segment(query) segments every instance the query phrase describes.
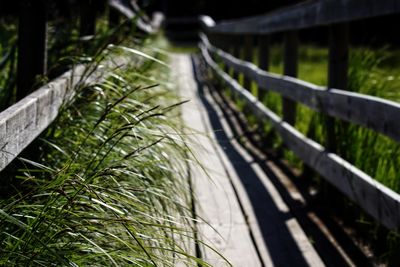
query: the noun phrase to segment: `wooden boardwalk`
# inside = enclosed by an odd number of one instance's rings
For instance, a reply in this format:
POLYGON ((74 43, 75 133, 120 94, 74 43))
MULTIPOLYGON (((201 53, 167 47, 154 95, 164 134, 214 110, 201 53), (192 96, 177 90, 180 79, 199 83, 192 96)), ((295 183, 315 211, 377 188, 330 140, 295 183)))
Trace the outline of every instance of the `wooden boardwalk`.
POLYGON ((196 213, 200 220, 197 224, 200 239, 221 253, 226 260, 206 246, 200 244, 201 257, 214 266, 241 266, 245 267, 270 266, 325 266, 319 256, 273 184, 252 157, 237 143, 219 107, 208 92, 209 88, 196 79, 196 68, 188 54, 172 55, 172 69, 177 81, 181 97, 191 101, 183 106, 183 119, 187 126, 186 132, 190 137, 192 148, 203 169, 197 164, 191 164, 191 176, 196 203, 195 207, 196 213))

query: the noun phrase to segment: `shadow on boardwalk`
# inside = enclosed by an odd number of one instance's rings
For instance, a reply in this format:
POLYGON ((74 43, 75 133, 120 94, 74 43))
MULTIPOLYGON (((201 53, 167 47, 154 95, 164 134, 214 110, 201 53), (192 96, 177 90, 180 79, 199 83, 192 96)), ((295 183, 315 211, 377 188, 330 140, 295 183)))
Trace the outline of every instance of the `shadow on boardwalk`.
MULTIPOLYGON (((272 184, 266 185, 265 177, 260 177, 260 172, 254 168, 255 162, 247 159, 236 145, 233 144, 231 138, 221 122, 221 119, 218 113, 218 108, 212 101, 207 91, 208 87, 203 83, 195 57, 193 60, 193 67, 195 71, 198 87, 198 95, 205 108, 210 121, 212 129, 209 130, 214 132, 217 140, 217 145, 223 148, 224 152, 234 169, 235 175, 239 179, 243 191, 251 204, 250 211, 248 207, 244 207, 242 199, 241 202, 241 208, 248 220, 253 241, 258 249, 264 265, 269 266, 272 264, 275 266, 308 266, 323 262, 315 261, 306 256, 309 251, 304 251, 304 244, 298 244, 309 240, 299 240, 299 233, 297 227, 297 221, 280 198, 273 187, 271 191, 272 184)), ((234 187, 238 198, 240 199, 240 192, 234 187)), ((230 177, 233 186, 234 184, 233 177, 230 177)))

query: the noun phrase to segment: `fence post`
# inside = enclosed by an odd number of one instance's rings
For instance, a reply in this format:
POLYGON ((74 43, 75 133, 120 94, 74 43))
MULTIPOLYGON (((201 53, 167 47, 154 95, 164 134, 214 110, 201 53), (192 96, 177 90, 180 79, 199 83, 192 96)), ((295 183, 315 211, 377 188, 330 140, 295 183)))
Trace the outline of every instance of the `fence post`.
MULTIPOLYGON (((270 41, 270 37, 267 35, 260 35, 258 41, 258 50, 259 48, 258 54, 259 60, 258 58, 259 64, 259 68, 263 70, 268 71, 269 70, 270 54, 269 56, 270 41)), ((258 99, 262 102, 265 97, 266 93, 267 92, 263 89, 258 88, 257 91, 258 95, 258 99)))
MULTIPOLYGON (((244 38, 243 54, 243 58, 245 61, 252 62, 253 60, 253 45, 254 37, 251 35, 245 35, 244 38)), ((251 87, 252 81, 248 78, 244 76, 243 81, 243 85, 245 89, 251 92, 251 87)))
MULTIPOLYGON (((348 23, 338 23, 330 26, 329 31, 329 53, 328 76, 328 88, 332 88, 347 89, 347 81, 349 44, 349 36, 348 23)), ((336 119, 326 116, 326 148, 330 151, 335 152, 337 147, 336 141, 335 120, 336 119)))
MULTIPOLYGON (((298 63, 298 32, 296 31, 285 32, 284 41, 284 75, 293 77, 297 77, 298 63)), ((282 102, 283 120, 290 124, 294 126, 296 118, 296 102, 287 98, 283 97, 282 102)))
POLYGON ((18 42, 18 56, 17 79, 17 91, 16 96, 17 100, 24 98, 33 88, 36 83, 37 76, 46 74, 47 68, 47 9, 45 0, 22 0, 20 6, 19 10, 18 42))
MULTIPOLYGON (((233 39, 232 45, 233 47, 233 51, 232 55, 236 58, 240 58, 240 53, 241 41, 236 35, 233 39)), ((239 72, 235 71, 232 67, 233 75, 233 79, 236 79, 234 80, 239 81, 239 72)))
POLYGON ((110 29, 117 27, 120 23, 120 15, 118 11, 114 8, 110 6, 108 8, 108 24, 110 29))
POLYGON ((95 2, 97 1, 93 0, 81 0, 80 9, 80 36, 85 36, 94 35, 96 31, 96 18, 97 8, 95 2))
MULTIPOLYGON (((229 40, 229 36, 225 34, 218 34, 218 40, 219 40, 218 44, 218 48, 224 51, 224 52, 228 52, 229 43, 228 38, 229 40)), ((229 72, 229 69, 227 64, 223 63, 223 65, 222 70, 227 73, 229 72)))

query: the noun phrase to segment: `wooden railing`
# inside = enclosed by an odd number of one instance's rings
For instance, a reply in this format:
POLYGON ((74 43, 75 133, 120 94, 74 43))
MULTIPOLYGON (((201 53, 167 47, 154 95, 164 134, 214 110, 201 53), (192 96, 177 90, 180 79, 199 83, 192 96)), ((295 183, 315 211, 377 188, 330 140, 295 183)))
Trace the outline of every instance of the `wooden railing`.
POLYGON ((363 19, 390 14, 400 13, 400 4, 396 1, 383 0, 369 1, 367 6, 363 0, 346 0, 342 1, 327 0, 308 2, 265 15, 215 24, 208 19, 202 20, 204 32, 201 37, 201 51, 206 63, 231 89, 236 96, 244 100, 255 116, 261 121, 269 121, 288 147, 302 160, 348 197, 355 202, 380 223, 390 229, 400 229, 400 195, 383 185, 336 154, 334 126, 336 118, 366 127, 383 134, 398 142, 400 141, 400 104, 395 102, 368 95, 346 91, 347 85, 348 51, 349 42, 348 21, 363 19), (329 54, 328 87, 322 87, 297 79, 298 30, 304 29, 323 25, 328 26, 330 39, 329 54), (325 147, 306 137, 295 128, 296 106, 297 101, 327 116, 325 120, 327 132, 325 147), (269 37, 270 33, 284 33, 284 75, 278 75, 268 72, 269 65, 269 37), (260 101, 267 91, 272 91, 282 95, 282 118, 275 114, 260 101), (259 67, 252 63, 254 41, 258 38, 259 67), (259 99, 249 92, 252 80, 259 86, 259 99), (241 72, 244 76, 243 87, 236 79, 241 72), (225 68, 233 68, 234 78, 228 75, 225 68), (225 65, 223 69, 216 63, 213 57, 221 61, 225 65), (240 49, 243 49, 243 59, 239 59, 240 49), (227 51, 234 51, 230 55, 227 51))
MULTIPOLYGON (((19 52, 18 64, 19 68, 17 76, 20 81, 17 90, 18 99, 19 101, 0 113, 0 172, 11 162, 55 120, 62 104, 67 102, 73 96, 75 88, 82 84, 88 84, 101 81, 108 76, 104 72, 104 68, 93 69, 92 65, 77 65, 71 70, 65 73, 56 79, 29 94, 30 89, 33 85, 34 78, 38 75, 45 74, 46 70, 46 34, 47 24, 46 18, 45 3, 43 0, 27 0, 22 7, 21 15, 28 16, 20 19, 19 44, 18 48, 19 52), (37 20, 36 22, 30 25, 33 20, 37 20), (43 16, 38 20, 37 16, 43 16), (40 10, 40 12, 33 12, 40 10), (38 30, 39 34, 35 31, 38 30)), ((119 1, 110 1, 110 5, 120 3, 119 7, 116 10, 121 13, 112 13, 112 19, 121 15, 126 16, 130 19, 135 16, 134 12, 126 14, 130 9, 119 1)), ((124 58, 115 58, 102 62, 101 65, 122 66, 128 63, 124 58)), ((157 27, 151 27, 143 22, 143 28, 145 26, 153 32, 157 27)), ((160 26, 162 19, 156 17, 157 25, 160 26)), ((88 16, 95 20, 97 16, 88 16)), ((0 63, 1 66, 6 63, 0 63)))

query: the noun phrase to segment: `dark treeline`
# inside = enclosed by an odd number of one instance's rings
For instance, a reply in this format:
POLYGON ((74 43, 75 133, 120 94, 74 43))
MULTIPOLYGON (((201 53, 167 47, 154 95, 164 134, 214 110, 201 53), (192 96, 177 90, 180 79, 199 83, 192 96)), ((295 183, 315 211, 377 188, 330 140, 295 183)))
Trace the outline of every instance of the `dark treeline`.
POLYGON ((206 14, 211 16, 216 20, 222 20, 254 15, 268 12, 275 9, 301 2, 301 0, 269 0, 271 1, 249 0, 245 1, 241 0, 220 0, 212 1, 200 0, 196 1, 178 0, 158 0, 156 1, 142 0, 138 2, 149 11, 162 10, 167 16, 174 17, 191 16, 201 14, 206 14))
MULTIPOLYGON (((210 15, 214 20, 218 21, 244 17, 248 16, 264 14, 306 1, 304 0, 249 0, 245 1, 241 0, 220 0, 212 1, 200 0, 196 1, 178 0, 158 0, 152 5, 150 0, 142 0, 143 6, 147 7, 149 12, 156 10, 160 10, 164 12, 167 17, 184 17, 202 14, 210 15)), ((389 44, 389 46, 396 47, 400 46, 400 36, 393 31, 393 27, 399 23, 400 14, 369 19, 360 21, 351 22, 351 40, 354 45, 365 45, 375 47, 379 47, 389 44)), ((326 45, 328 40, 327 29, 323 27, 318 28, 300 32, 303 41, 310 42, 322 45, 326 45)))
POLYGON ((37 1, 45 1, 47 5, 49 10, 48 15, 50 19, 64 17, 62 18, 76 16, 80 5, 84 2, 92 2, 96 3, 97 9, 99 12, 103 12, 106 5, 107 0, 52 0, 0 0, 0 16, 11 15, 18 15, 20 7, 23 5, 37 1))
MULTIPOLYGON (((143 7, 148 14, 158 11, 162 11, 167 17, 188 17, 203 14, 209 15, 218 21, 268 13, 281 8, 303 2, 302 0, 249 0, 245 1, 241 0, 193 0, 189 1, 185 0, 132 0, 138 2, 139 6, 143 7)), ((392 15, 379 18, 370 19, 351 23, 351 38, 354 43, 360 45, 381 46, 387 44, 398 47, 400 44, 400 35, 396 34, 391 30, 398 24, 399 15, 392 15)), ((74 16, 81 1, 96 1, 100 9, 104 9, 105 4, 107 0, 47 0, 52 12, 48 12, 50 17, 67 17, 74 16)), ((327 43, 326 29, 320 28, 302 32, 302 37, 304 41, 308 41, 323 45, 327 43)), ((26 0, 0 0, 0 15, 13 14, 17 14, 19 4, 26 0)), ((122 0, 129 2, 130 0, 122 0)))

